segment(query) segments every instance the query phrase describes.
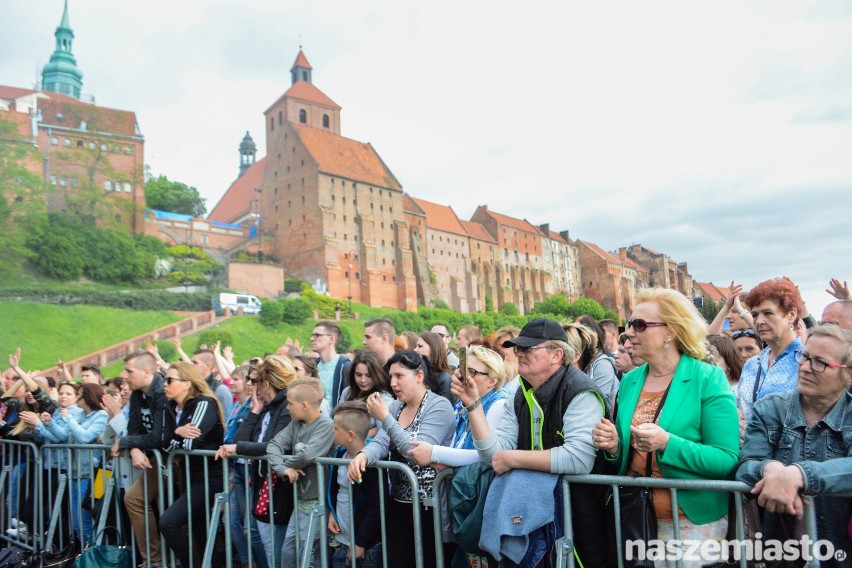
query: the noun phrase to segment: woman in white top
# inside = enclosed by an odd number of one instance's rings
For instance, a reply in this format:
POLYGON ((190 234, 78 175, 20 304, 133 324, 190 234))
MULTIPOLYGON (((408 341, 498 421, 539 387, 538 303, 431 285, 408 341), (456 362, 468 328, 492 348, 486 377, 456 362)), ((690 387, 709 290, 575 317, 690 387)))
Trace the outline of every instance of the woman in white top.
MULTIPOLYGON (((506 393, 502 390, 505 374, 505 368, 503 360, 498 353, 482 346, 471 346, 468 350, 468 380, 472 380, 477 388, 486 418, 492 430, 496 430, 500 423, 507 402, 506 393)), ((452 446, 441 446, 415 440, 410 443, 415 447, 408 452, 419 466, 448 466, 457 467, 475 463, 480 460, 478 452, 475 448, 468 418, 468 411, 459 400, 454 407, 456 415, 456 425, 452 446)))

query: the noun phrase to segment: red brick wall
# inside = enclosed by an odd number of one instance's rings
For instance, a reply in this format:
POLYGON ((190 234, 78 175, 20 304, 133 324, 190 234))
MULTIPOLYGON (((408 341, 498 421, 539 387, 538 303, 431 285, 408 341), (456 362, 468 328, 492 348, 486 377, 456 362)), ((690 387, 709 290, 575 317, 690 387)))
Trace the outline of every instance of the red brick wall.
POLYGON ((228 283, 228 288, 252 294, 261 298, 277 298, 284 290, 284 270, 279 266, 265 264, 230 262, 227 269, 228 283))

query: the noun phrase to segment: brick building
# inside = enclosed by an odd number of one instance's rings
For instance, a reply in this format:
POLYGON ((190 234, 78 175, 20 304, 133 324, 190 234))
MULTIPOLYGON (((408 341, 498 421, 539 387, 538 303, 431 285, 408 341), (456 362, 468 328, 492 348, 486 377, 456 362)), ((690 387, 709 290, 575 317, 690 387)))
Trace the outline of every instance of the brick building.
POLYGON ((544 290, 547 295, 562 293, 573 299, 580 295, 581 285, 578 244, 572 242, 568 231, 555 232, 551 230, 549 224, 543 224, 538 227, 543 236, 543 252, 544 270, 552 276, 548 281, 550 285, 544 290))
POLYGON ((693 281, 686 262, 679 263, 664 254, 638 244, 634 244, 629 247, 623 247, 628 258, 647 269, 649 273, 648 285, 652 287, 656 286, 678 290, 689 298, 693 297, 693 281))
POLYGON ((42 74, 43 90, 0 86, 0 119, 8 120, 20 126, 26 121, 28 128, 19 128, 19 133, 38 149, 39 162, 26 164, 28 169, 42 176, 45 182, 46 204, 49 210, 70 211, 98 223, 116 223, 138 234, 144 231, 144 139, 134 112, 97 106, 91 97, 82 98, 82 72, 78 69, 72 51, 74 35, 70 26, 66 4, 60 24, 55 33, 56 48, 42 74))

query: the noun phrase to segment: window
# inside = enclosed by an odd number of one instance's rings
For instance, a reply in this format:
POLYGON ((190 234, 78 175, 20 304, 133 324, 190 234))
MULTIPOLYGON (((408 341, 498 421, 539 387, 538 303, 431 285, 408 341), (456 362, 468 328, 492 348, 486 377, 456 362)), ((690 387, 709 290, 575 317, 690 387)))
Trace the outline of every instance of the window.
POLYGON ((305 109, 300 109, 299 112, 299 122, 303 124, 307 124, 307 113, 305 109))
POLYGON ((103 143, 102 143, 100 148, 102 152, 106 152, 108 151, 108 147, 107 144, 103 143))
POLYGON ((270 131, 274 131, 274 118, 272 117, 270 117, 270 131))
POLYGON ((345 215, 343 215, 343 221, 346 222, 347 220, 347 216, 345 215))
POLYGON ((345 278, 349 278, 349 272, 347 271, 345 271, 344 276, 345 274, 345 278))
POLYGON ((126 193, 130 193, 132 189, 131 184, 128 182, 124 182, 124 190, 126 193))
POLYGON ((124 149, 124 153, 127 155, 132 155, 133 151, 132 147, 128 146, 127 145, 124 149))
POLYGON ((278 115, 278 124, 281 125, 282 125, 283 121, 283 114, 281 110, 279 110, 278 115))
POLYGON ((84 144, 82 140, 77 140, 76 148, 81 149, 84 147, 84 144))
POLYGON ((385 265, 386 265, 386 259, 384 258, 382 258, 382 264, 385 265))
POLYGON ((120 147, 116 145, 116 146, 113 147, 113 152, 116 153, 120 153, 121 149, 120 147))
POLYGON ((325 128, 329 128, 330 122, 328 114, 324 114, 322 120, 322 126, 325 128))
POLYGON ((96 143, 94 142, 89 142, 88 147, 91 150, 95 150, 97 147, 96 143))
POLYGON ((59 141, 58 138, 54 137, 52 137, 50 143, 55 146, 58 145, 59 141))
POLYGON ((67 147, 71 147, 71 140, 67 138, 66 137, 63 141, 64 146, 67 147))
POLYGON ((79 186, 79 182, 78 178, 74 177, 75 178, 71 178, 71 186, 75 188, 76 188, 79 186))
MULTIPOLYGON (((106 182, 105 180, 104 186, 106 191, 112 191, 112 182, 108 180, 106 182)), ((52 175, 52 183, 56 183, 53 180, 56 177, 52 175)))
POLYGON ((59 185, 62 187, 67 187, 68 183, 67 177, 62 176, 59 181, 59 185))

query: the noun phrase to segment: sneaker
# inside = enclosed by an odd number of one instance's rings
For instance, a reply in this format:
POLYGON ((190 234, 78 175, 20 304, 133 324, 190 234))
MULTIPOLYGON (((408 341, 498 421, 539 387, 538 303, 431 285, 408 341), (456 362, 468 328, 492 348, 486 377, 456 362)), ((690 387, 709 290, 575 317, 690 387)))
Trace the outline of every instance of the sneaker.
POLYGON ((14 517, 10 519, 10 528, 16 529, 18 526, 18 520, 14 517))

